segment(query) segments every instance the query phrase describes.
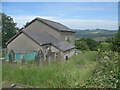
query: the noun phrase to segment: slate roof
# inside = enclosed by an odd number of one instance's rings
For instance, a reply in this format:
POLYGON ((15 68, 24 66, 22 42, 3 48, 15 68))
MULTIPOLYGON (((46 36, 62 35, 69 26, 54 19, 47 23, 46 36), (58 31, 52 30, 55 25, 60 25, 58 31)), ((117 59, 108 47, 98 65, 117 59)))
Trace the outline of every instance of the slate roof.
POLYGON ((33 32, 29 30, 21 30, 20 32, 16 34, 13 38, 12 38, 6 43, 8 44, 18 36, 22 33, 23 33, 33 40, 35 42, 40 45, 52 45, 57 48, 57 49, 62 51, 63 52, 67 51, 68 50, 72 49, 76 46, 72 46, 74 45, 67 43, 69 42, 64 41, 60 41, 55 38, 47 33, 45 32, 40 31, 42 32, 33 32))
POLYGON ((60 23, 53 21, 45 19, 39 18, 38 17, 36 18, 30 22, 30 23, 25 26, 26 27, 35 21, 38 20, 43 23, 55 29, 56 30, 60 31, 61 32, 70 32, 74 33, 76 32, 72 31, 73 30, 64 25, 60 23))
POLYGON ((32 38, 32 39, 41 45, 47 44, 51 44, 52 45, 63 52, 68 51, 66 50, 74 49, 72 48, 76 47, 71 44, 65 41, 60 41, 55 38, 47 33, 45 32, 32 32, 28 30, 26 30, 22 31, 26 34, 28 34, 26 35, 32 38))
POLYGON ((74 48, 76 47, 66 41, 61 41, 59 42, 53 43, 53 47, 54 46, 64 52, 74 48))
POLYGON ((28 30, 26 30, 22 31, 26 34, 28 34, 26 35, 33 39, 38 43, 40 44, 38 45, 51 44, 57 42, 59 42, 57 39, 50 35, 45 32, 32 32, 28 30))

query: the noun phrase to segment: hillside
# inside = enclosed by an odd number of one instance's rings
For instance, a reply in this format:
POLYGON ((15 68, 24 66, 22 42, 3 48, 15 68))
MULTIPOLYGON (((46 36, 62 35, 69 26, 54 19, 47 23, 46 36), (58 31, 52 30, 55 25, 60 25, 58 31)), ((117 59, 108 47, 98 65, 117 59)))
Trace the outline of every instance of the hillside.
POLYGON ((89 30, 91 29, 83 30, 75 29, 73 30, 77 33, 75 33, 76 38, 83 38, 81 37, 86 38, 92 38, 98 41, 101 41, 105 39, 110 37, 114 37, 117 32, 117 30, 111 30, 99 29, 89 30))

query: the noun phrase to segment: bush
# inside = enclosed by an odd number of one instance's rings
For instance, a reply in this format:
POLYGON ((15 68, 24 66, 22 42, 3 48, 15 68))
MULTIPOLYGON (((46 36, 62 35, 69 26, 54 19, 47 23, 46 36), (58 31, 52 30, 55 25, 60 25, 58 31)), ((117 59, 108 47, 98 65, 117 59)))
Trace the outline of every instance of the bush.
POLYGON ((90 49, 85 41, 81 39, 77 40, 75 44, 77 50, 78 49, 82 51, 86 50, 87 51, 91 50, 90 49))
POLYGON ((98 47, 99 50, 102 51, 110 51, 111 49, 111 45, 113 45, 106 42, 102 42, 98 47))
POLYGON ((104 88, 117 88, 118 80, 118 64, 117 66, 119 59, 118 53, 110 51, 111 52, 101 52, 101 58, 99 58, 98 64, 95 71, 93 72, 93 76, 90 77, 84 86, 85 87, 89 87, 104 88))
POLYGON ((100 43, 90 38, 82 38, 78 40, 76 40, 76 48, 82 50, 97 50, 97 47, 99 44, 100 43))

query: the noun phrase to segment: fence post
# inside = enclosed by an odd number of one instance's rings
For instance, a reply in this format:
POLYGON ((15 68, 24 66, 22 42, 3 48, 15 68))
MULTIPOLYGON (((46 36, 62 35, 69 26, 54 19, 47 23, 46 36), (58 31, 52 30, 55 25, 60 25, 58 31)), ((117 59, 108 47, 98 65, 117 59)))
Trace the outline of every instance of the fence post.
POLYGON ((12 50, 10 50, 9 55, 9 61, 12 65, 14 62, 14 57, 15 59, 14 51, 12 50))

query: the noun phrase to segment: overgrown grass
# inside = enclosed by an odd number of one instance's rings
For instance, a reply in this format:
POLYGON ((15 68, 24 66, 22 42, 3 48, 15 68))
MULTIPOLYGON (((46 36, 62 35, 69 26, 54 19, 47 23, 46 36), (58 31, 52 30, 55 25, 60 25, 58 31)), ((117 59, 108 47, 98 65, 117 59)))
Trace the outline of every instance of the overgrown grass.
POLYGON ((64 63, 63 64, 59 63, 54 63, 50 65, 47 65, 41 68, 36 66, 35 63, 29 63, 21 65, 20 63, 12 64, 7 63, 3 64, 2 77, 3 75, 3 87, 7 86, 4 84, 8 82, 13 83, 17 83, 22 84, 27 86, 40 87, 45 87, 43 88, 52 87, 81 87, 84 83, 92 74, 95 69, 97 62, 95 60, 97 52, 89 51, 91 52, 86 52, 79 55, 78 56, 74 56, 64 63))

